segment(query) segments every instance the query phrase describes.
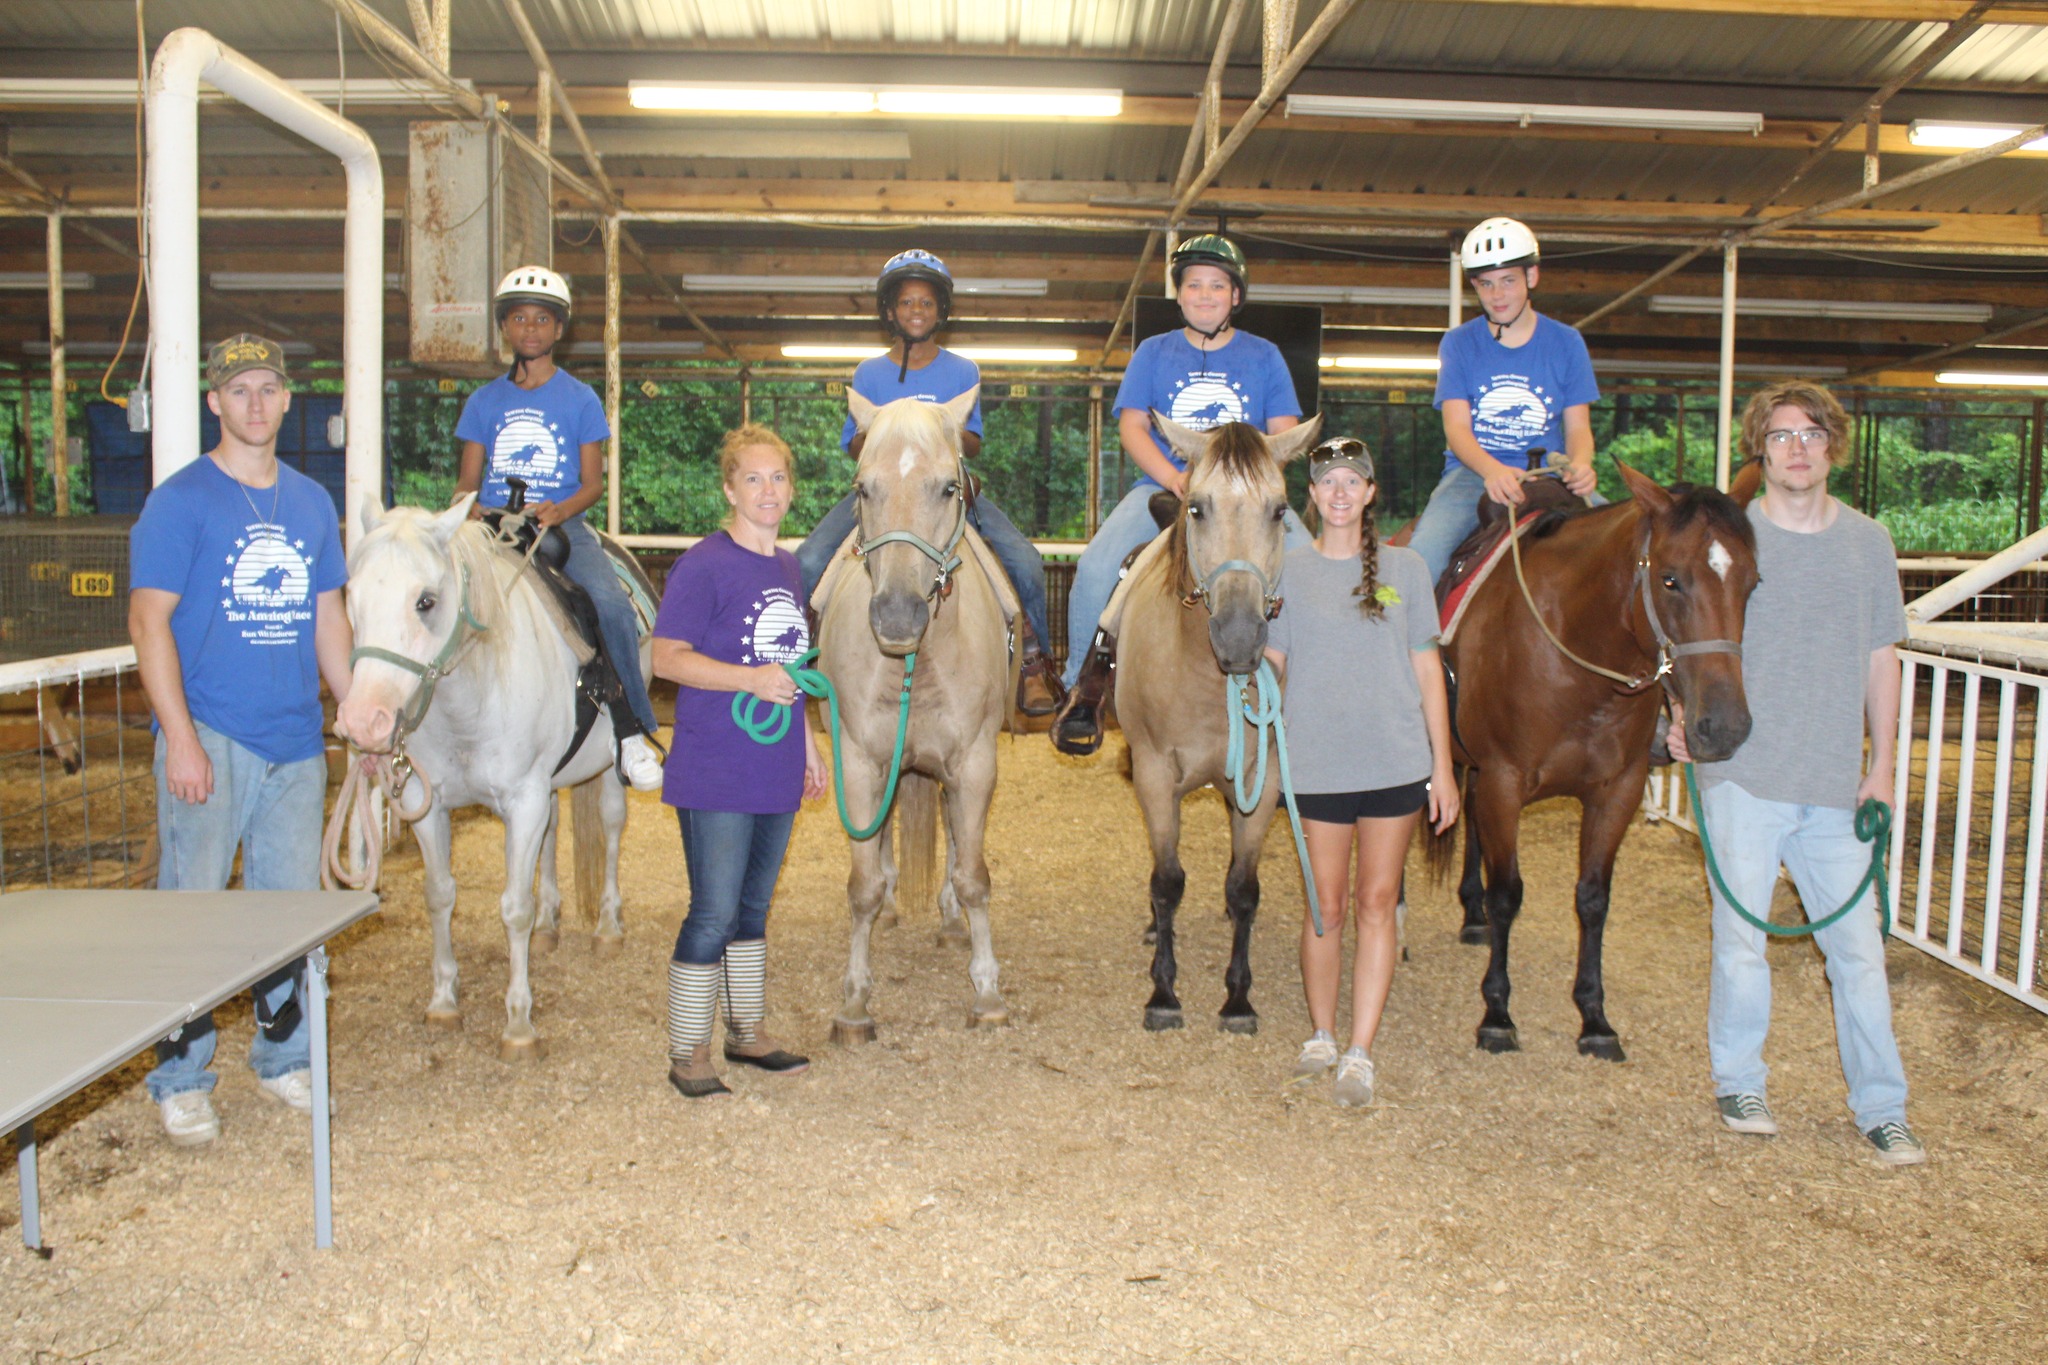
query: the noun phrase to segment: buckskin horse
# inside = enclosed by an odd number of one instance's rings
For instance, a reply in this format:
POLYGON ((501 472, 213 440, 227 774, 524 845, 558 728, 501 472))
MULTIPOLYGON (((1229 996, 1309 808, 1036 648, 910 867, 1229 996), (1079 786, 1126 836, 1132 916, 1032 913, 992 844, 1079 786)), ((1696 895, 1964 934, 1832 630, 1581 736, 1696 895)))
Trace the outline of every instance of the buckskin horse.
POLYGON ((1476 587, 1443 657, 1455 680, 1454 733, 1459 761, 1468 768, 1466 858, 1460 888, 1466 941, 1490 943, 1477 1045, 1492 1053, 1519 1047, 1510 1008, 1509 940, 1524 895, 1516 843, 1521 810, 1535 800, 1575 796, 1582 807, 1575 905, 1580 925, 1573 997, 1583 1017, 1578 1052, 1620 1062, 1626 1054, 1605 1013, 1601 955, 1614 859, 1644 790, 1660 708, 1659 684, 1683 704, 1688 746, 1701 762, 1726 759, 1751 729, 1739 660, 1746 602, 1757 581, 1754 538, 1745 510, 1759 479, 1756 465, 1744 470, 1730 494, 1687 484, 1668 490, 1628 466, 1618 466, 1633 499, 1566 518, 1539 536, 1518 539, 1519 565, 1501 565, 1476 587))
POLYGON ((1278 798, 1278 763, 1261 760, 1257 731, 1243 746, 1245 768, 1259 765, 1267 777, 1249 813, 1237 808, 1226 769, 1231 726, 1250 728, 1238 711, 1239 690, 1262 661, 1269 617, 1277 610, 1287 502, 1281 467, 1310 449, 1321 427, 1319 416, 1270 438, 1245 423, 1230 423, 1200 434, 1153 413, 1153 421, 1187 463, 1187 492, 1159 550, 1138 560, 1113 611, 1120 611, 1115 706, 1131 755, 1132 777, 1154 855, 1150 894, 1154 934, 1153 989, 1143 1020, 1149 1030, 1181 1027, 1181 1004, 1175 992, 1174 918, 1187 880, 1178 855, 1181 800, 1197 787, 1215 785, 1229 812, 1232 852, 1224 896, 1234 934, 1219 1025, 1230 1032, 1255 1033, 1258 1018, 1250 1002, 1249 944, 1260 895, 1257 862, 1278 798))

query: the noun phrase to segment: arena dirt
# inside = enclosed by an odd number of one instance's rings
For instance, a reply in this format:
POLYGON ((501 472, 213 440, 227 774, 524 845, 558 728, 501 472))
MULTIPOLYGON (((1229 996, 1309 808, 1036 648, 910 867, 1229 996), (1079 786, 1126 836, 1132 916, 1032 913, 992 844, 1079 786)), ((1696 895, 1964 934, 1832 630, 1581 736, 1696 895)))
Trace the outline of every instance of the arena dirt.
POLYGON ((1224 820, 1214 795, 1189 799, 1182 983, 1189 1027, 1146 1034, 1145 841, 1115 754, 1076 763, 1031 737, 1006 739, 991 840, 996 938, 1013 1025, 969 1032, 964 950, 938 946, 927 914, 878 936, 877 1045, 846 1051, 825 1041, 846 952, 845 843, 828 804, 804 813, 771 926, 771 1021, 816 1059, 801 1078, 734 1075, 731 1101, 689 1104, 663 1083, 663 965, 686 890, 673 818, 650 798, 635 798, 626 857, 627 952, 599 961, 579 931, 536 966, 536 1012, 550 1055, 527 1069, 497 1060, 506 946, 494 907, 503 869, 496 822, 468 816, 457 835, 465 1031, 427 1030, 428 944, 416 851, 388 871, 385 912, 336 944, 333 977, 336 1249, 313 1251, 305 1121, 263 1100, 245 1067, 246 1006, 224 1028, 220 1142, 198 1153, 166 1146, 134 1062, 44 1120, 47 1263, 20 1248, 11 1169, 0 1175, 0 1353, 20 1361, 642 1361, 2041 1360, 2048 1335, 2048 1021, 1897 944, 1891 950, 1898 1024, 1931 1165, 1902 1173, 1875 1166, 1846 1116, 1819 958, 1805 945, 1775 946, 1774 1142, 1726 1134, 1711 1113, 1704 1043, 1707 940, 1698 852, 1678 831, 1639 826, 1623 850, 1608 946, 1609 1005, 1631 1059, 1619 1066, 1578 1057, 1571 1000, 1573 806, 1531 812, 1513 998, 1524 1051, 1492 1057, 1472 1048, 1482 950, 1459 946, 1450 890, 1421 887, 1378 1052, 1380 1104, 1355 1113, 1281 1084, 1306 1029, 1294 961, 1300 886, 1282 826, 1267 845, 1266 910, 1255 945, 1257 1037, 1220 1035, 1224 820))

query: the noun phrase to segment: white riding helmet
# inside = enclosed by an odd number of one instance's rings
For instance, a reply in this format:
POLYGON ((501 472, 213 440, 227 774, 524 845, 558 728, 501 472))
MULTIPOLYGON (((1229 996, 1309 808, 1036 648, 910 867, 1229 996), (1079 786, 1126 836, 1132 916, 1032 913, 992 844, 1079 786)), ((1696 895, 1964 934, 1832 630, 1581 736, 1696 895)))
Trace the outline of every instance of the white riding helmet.
POLYGON ((494 317, 500 324, 512 308, 523 303, 539 303, 557 312, 562 321, 566 322, 571 310, 571 296, 566 280, 560 275, 545 267, 531 265, 518 267, 506 275, 499 285, 494 297, 494 317))
POLYGON ((1482 221, 1465 236, 1461 249, 1461 261, 1464 271, 1469 274, 1507 266, 1536 264, 1540 254, 1537 239, 1531 230, 1518 220, 1498 215, 1482 221))

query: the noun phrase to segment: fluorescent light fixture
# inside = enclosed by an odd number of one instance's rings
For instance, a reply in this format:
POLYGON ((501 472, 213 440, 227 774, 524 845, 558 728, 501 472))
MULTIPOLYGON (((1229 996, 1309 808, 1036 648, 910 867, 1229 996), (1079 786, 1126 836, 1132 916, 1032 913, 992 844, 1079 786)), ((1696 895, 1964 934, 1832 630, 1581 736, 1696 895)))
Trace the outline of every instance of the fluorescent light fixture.
POLYGON ((1344 355, 1320 357, 1319 367, 1355 370, 1413 372, 1432 372, 1439 368, 1439 359, 1434 356, 1391 356, 1344 355))
MULTIPOLYGON (((1989 304, 1738 298, 1736 306, 1737 316, 1824 318, 1850 320, 1945 322, 1981 324, 1989 321, 1995 309, 1989 304)), ((1719 316, 1721 309, 1720 295, 1661 295, 1652 295, 1647 309, 1654 313, 1719 316)))
POLYGON ((1402 121, 1448 122, 1607 127, 1681 131, 1741 133, 1753 136, 1761 132, 1765 117, 1760 113, 1746 112, 1373 97, 1307 94, 1290 94, 1287 99, 1286 114, 1402 121))
MULTIPOLYGON (((137 97, 137 83, 123 78, 0 78, 0 105, 133 105, 137 97)), ((439 89, 420 81, 377 78, 308 78, 287 81, 297 91, 323 103, 335 103, 344 92, 349 101, 367 104, 430 103, 446 99, 439 89)), ((201 102, 224 102, 231 98, 209 87, 201 87, 201 102)), ((473 81, 458 78, 457 85, 474 90, 473 81)))
MULTIPOLYGON (((686 292, 739 294, 758 293, 813 294, 872 293, 876 282, 872 276, 708 274, 684 274, 683 281, 686 292)), ((956 295, 1003 297, 1043 297, 1049 288, 1047 279, 989 279, 962 277, 953 282, 956 295)))
POLYGON ((877 92, 878 111, 891 114, 979 117, 1013 117, 1114 118, 1122 112, 1122 90, 1085 89, 970 87, 884 88, 877 92))
POLYGON ((1071 348, 987 345, 967 345, 947 348, 955 353, 971 360, 980 361, 1070 363, 1078 360, 1078 351, 1071 348))
POLYGON ((628 99, 636 110, 786 114, 847 114, 880 113, 919 116, 1049 118, 1104 118, 1117 116, 1122 110, 1121 90, 982 87, 875 87, 790 83, 756 84, 631 80, 628 99))
MULTIPOLYGON (((0 290, 41 292, 46 290, 48 285, 48 275, 46 271, 0 271, 0 290)), ((84 272, 64 272, 62 279, 62 288, 69 291, 91 291, 94 287, 94 275, 84 272)))
MULTIPOLYGON (((345 286, 342 272, 213 272, 208 277, 208 285, 217 292, 338 292, 345 286)), ((384 284, 387 291, 404 291, 404 275, 395 272, 385 274, 384 284)))
MULTIPOLYGON (((2003 141, 2024 131, 2028 124, 1984 124, 1927 120, 1913 120, 1908 127, 1908 140, 1911 145, 1940 149, 1975 149, 2003 141)), ((2035 152, 2048 151, 2048 137, 2024 144, 2019 150, 2035 152)))
POLYGON ((2016 387, 2048 389, 2048 373, 1953 371, 1939 371, 1935 377, 1938 384, 1977 387, 2016 387))
POLYGON ((780 349, 782 357, 793 359, 848 359, 859 360, 886 354, 888 347, 867 345, 811 344, 785 344, 780 349))
POLYGON ((1259 302, 1396 306, 1426 306, 1442 309, 1447 306, 1448 296, 1445 288, 1256 284, 1247 290, 1249 299, 1259 302))
MULTIPOLYGON (((657 357, 688 356, 701 354, 705 348, 705 342, 692 340, 621 341, 618 345, 620 356, 627 359, 657 357)), ((603 356, 605 348, 601 340, 587 340, 571 343, 567 350, 570 356, 603 356)))

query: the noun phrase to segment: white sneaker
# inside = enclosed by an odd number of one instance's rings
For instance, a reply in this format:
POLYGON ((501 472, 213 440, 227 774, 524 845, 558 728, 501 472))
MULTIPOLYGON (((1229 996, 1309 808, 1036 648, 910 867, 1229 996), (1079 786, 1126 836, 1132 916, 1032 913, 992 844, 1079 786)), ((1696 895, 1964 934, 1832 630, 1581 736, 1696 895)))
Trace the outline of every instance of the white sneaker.
POLYGON ((1293 1067, 1292 1082, 1298 1084, 1320 1079, 1338 1061, 1338 1050, 1333 1037, 1326 1032, 1318 1031, 1305 1042, 1293 1067))
POLYGON ((313 1106, 313 1089, 308 1068, 300 1068, 278 1076, 259 1080, 259 1089, 268 1096, 298 1111, 310 1113, 313 1106))
POLYGON ((1345 1107, 1362 1107, 1372 1104, 1375 1076, 1374 1064, 1362 1050, 1354 1047, 1346 1051, 1338 1061, 1332 1095, 1335 1104, 1345 1107))
POLYGON ((664 772, 661 758, 658 752, 644 735, 635 735, 624 740, 620 747, 621 766, 629 784, 637 791, 660 791, 663 785, 664 772))
POLYGON ((160 1102, 161 1117, 166 1136, 175 1146, 194 1147, 209 1144, 219 1136, 219 1122, 207 1091, 193 1090, 170 1095, 160 1102))

